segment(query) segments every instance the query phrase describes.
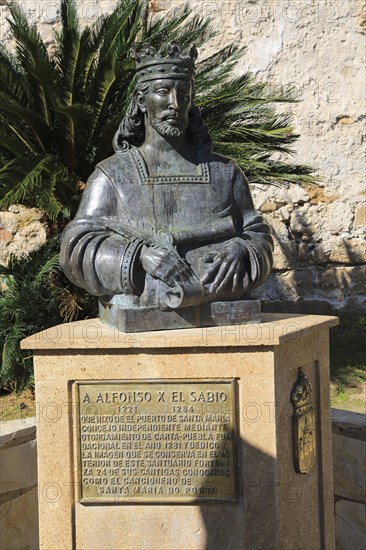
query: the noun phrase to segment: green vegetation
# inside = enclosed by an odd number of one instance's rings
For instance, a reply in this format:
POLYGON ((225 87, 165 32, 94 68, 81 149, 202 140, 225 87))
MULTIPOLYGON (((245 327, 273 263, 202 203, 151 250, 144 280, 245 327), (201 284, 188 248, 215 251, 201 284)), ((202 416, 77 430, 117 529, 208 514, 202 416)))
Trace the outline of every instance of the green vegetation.
POLYGON ((1 386, 6 389, 19 389, 33 384, 33 375, 32 356, 27 352, 22 352, 19 347, 20 340, 31 334, 55 325, 60 324, 63 320, 70 321, 77 317, 79 311, 88 314, 96 314, 94 298, 88 295, 67 282, 58 268, 59 235, 55 235, 43 247, 20 259, 12 258, 8 267, 0 266, 0 277, 3 287, 0 297, 0 346, 2 350, 1 379, 1 386))
POLYGON ((331 396, 332 406, 336 408, 341 408, 366 413, 366 348, 365 344, 366 324, 366 317, 343 317, 339 326, 331 330, 330 347, 331 380, 332 384, 331 391, 331 396))
MULTIPOLYGON (((129 56, 130 49, 147 41, 156 47, 162 47, 175 40, 185 49, 195 43, 198 48, 215 34, 210 22, 192 14, 186 5, 162 18, 150 17, 146 0, 121 0, 110 15, 99 18, 92 27, 80 30, 74 0, 61 0, 61 30, 55 34, 55 47, 50 55, 36 28, 30 25, 18 3, 10 1, 8 5, 10 12, 9 23, 16 45, 15 53, 0 45, 0 209, 18 203, 41 208, 46 216, 53 239, 40 250, 26 258, 11 261, 8 268, 3 267, 0 272, 1 294, 0 311, 2 362, 0 370, 0 387, 20 388, 32 382, 30 355, 19 351, 19 339, 60 322, 93 314, 94 302, 64 279, 57 267, 57 237, 69 219, 74 216, 87 178, 98 162, 112 154, 112 139, 126 109, 133 87, 133 63, 129 56)), ((251 182, 270 184, 314 181, 310 167, 271 160, 274 152, 289 153, 298 136, 292 131, 290 115, 277 112, 277 104, 294 102, 291 92, 260 83, 249 73, 234 78, 232 71, 243 51, 230 45, 197 64, 196 102, 208 124, 216 151, 236 158, 251 182)))
POLYGON ((5 391, 0 392, 0 422, 4 421, 8 421, 21 418, 22 419, 27 417, 36 416, 36 405, 34 395, 34 393, 30 387, 20 392, 14 392, 10 393, 5 391))

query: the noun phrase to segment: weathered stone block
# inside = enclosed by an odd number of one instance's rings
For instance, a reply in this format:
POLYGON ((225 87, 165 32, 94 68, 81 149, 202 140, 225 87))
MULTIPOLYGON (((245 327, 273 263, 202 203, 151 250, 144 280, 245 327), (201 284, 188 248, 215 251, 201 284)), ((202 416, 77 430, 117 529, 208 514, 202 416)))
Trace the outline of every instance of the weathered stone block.
POLYGON ((362 227, 366 226, 366 205, 365 203, 363 204, 357 205, 355 209, 354 223, 354 227, 362 227))
POLYGON ((19 490, 31 487, 37 485, 37 456, 36 439, 23 444, 2 450, 0 454, 0 492, 2 493, 19 490))
POLYGON ((293 209, 293 205, 302 204, 309 202, 309 196, 304 188, 300 185, 295 183, 287 186, 275 187, 272 186, 259 188, 255 186, 251 186, 251 189, 255 203, 258 209, 261 209, 262 205, 269 201, 277 205, 281 204, 291 210, 293 209))
POLYGON ((334 241, 332 241, 332 245, 330 251, 329 257, 329 261, 336 263, 345 264, 353 264, 357 263, 366 262, 366 250, 365 243, 364 239, 359 239, 355 238, 353 239, 337 239, 334 241))
POLYGON ((37 485, 37 465, 35 433, 36 434, 35 418, 26 418, 0 423, 0 549, 23 550, 36 550, 38 546, 38 508, 37 485))
POLYGON ((335 509, 336 550, 363 550, 365 547, 365 533, 366 523, 365 519, 366 513, 366 505, 348 501, 342 499, 336 502, 335 509))
POLYGON ((354 293, 363 293, 365 286, 364 286, 366 274, 366 266, 357 266, 353 267, 333 267, 317 272, 316 289, 326 292, 333 290, 336 290, 338 295, 354 293))
POLYGON ((289 240, 289 231, 284 222, 272 216, 265 216, 265 220, 271 225, 274 242, 273 262, 275 270, 287 270, 295 267, 297 258, 297 247, 294 240, 289 240))
POLYGON ((331 262, 332 263, 348 264, 351 265, 357 263, 366 262, 366 250, 364 238, 355 238, 345 239, 341 237, 333 238, 317 243, 316 243, 311 254, 311 260, 315 263, 322 264, 331 262))
POLYGON ((310 237, 314 238, 319 235, 324 223, 324 215, 326 210, 324 205, 311 205, 307 203, 305 205, 295 209, 294 210, 291 216, 290 229, 295 234, 304 234, 310 237))
POLYGON ((332 233, 337 235, 343 232, 349 231, 351 227, 353 218, 352 209, 351 205, 343 200, 339 200, 331 204, 327 212, 328 218, 328 225, 331 232, 332 233))
POLYGON ((45 223, 42 220, 43 213, 38 209, 34 208, 27 208, 21 205, 13 205, 5 212, 0 210, 0 227, 2 230, 2 235, 0 235, 0 264, 6 264, 12 254, 19 257, 23 254, 27 254, 36 249, 46 242, 47 236, 45 223))
POLYGON ((264 301, 271 300, 296 300, 300 297, 311 297, 314 293, 314 275, 311 268, 304 268, 278 273, 272 273, 267 281, 259 288, 254 290, 251 295, 264 301))
POLYGON ((270 201, 266 201, 260 208, 260 210, 264 213, 272 212, 276 210, 277 206, 276 207, 276 203, 270 201))
POLYGON ((345 436, 366 442, 366 414, 357 413, 350 411, 336 409, 332 409, 332 427, 333 433, 345 436))
POLYGON ((286 222, 290 220, 290 212, 288 208, 284 206, 280 207, 282 208, 279 208, 278 212, 284 222, 286 222))
POLYGON ((333 451, 333 465, 335 489, 335 495, 344 497, 359 501, 366 501, 366 442, 339 435, 333 433, 332 441, 333 451))
POLYGON ((39 546, 38 523, 38 507, 36 489, 33 490, 5 503, 0 506, 0 529, 1 533, 0 540, 0 545, 3 550, 38 550, 39 546))
POLYGON ((35 417, 27 417, 4 422, 0 422, 0 449, 1 449, 23 443, 32 439, 35 439, 36 429, 36 421, 35 417))

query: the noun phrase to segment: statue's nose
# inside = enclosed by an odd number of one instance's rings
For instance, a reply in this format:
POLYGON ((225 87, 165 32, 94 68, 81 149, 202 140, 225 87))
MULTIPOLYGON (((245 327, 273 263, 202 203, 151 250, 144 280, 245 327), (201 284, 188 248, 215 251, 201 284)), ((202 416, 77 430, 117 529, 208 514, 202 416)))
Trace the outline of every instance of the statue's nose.
POLYGON ((178 101, 177 93, 175 89, 171 90, 169 98, 169 107, 175 110, 177 110, 179 106, 178 101))

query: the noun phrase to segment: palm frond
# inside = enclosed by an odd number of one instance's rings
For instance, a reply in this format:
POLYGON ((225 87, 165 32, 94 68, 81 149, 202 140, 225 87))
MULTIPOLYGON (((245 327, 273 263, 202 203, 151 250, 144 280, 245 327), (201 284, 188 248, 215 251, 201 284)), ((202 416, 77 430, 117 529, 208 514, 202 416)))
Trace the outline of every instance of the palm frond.
POLYGON ((100 49, 100 59, 102 63, 107 60, 112 56, 118 58, 122 55, 125 58, 128 54, 129 48, 134 41, 137 33, 140 27, 143 3, 135 0, 125 0, 118 3, 113 13, 109 17, 104 36, 103 42, 100 49))
POLYGON ((72 322, 78 317, 78 313, 82 310, 81 306, 78 303, 77 298, 69 289, 61 288, 59 295, 59 308, 60 314, 64 321, 65 322, 72 322))
POLYGON ((61 0, 61 14, 62 30, 59 32, 55 32, 57 50, 54 58, 60 75, 60 94, 62 99, 62 103, 66 105, 72 105, 75 89, 75 82, 76 70, 78 63, 80 51, 80 36, 76 8, 74 0, 61 0))
POLYGON ((191 45, 195 42, 199 45, 211 38, 216 34, 211 25, 211 20, 208 18, 205 20, 198 16, 192 16, 192 11, 187 2, 178 8, 171 10, 165 17, 155 16, 151 17, 147 25, 146 31, 142 37, 141 42, 148 42, 157 49, 165 47, 170 42, 177 42, 184 47, 191 45))
POLYGON ((48 162, 49 158, 47 157, 42 159, 33 167, 31 171, 27 173, 25 177, 19 182, 0 200, 0 208, 6 208, 12 204, 21 203, 34 193, 36 189, 41 187, 41 176, 48 162))
POLYGON ((7 19, 16 42, 16 54, 18 62, 24 73, 24 77, 32 94, 30 98, 33 104, 33 108, 37 111, 47 124, 51 125, 51 101, 55 94, 54 82, 57 77, 54 69, 54 65, 48 57, 47 50, 35 26, 30 26, 24 12, 16 2, 12 1, 7 4, 11 15, 7 19))
POLYGON ((48 260, 40 269, 36 275, 35 280, 36 283, 41 283, 45 276, 47 276, 50 272, 54 271, 59 268, 59 254, 56 254, 48 260))
POLYGON ((55 107, 55 111, 54 135, 59 145, 58 154, 60 161, 70 170, 82 173, 85 169, 90 169, 89 165, 85 166, 85 160, 89 143, 89 137, 90 127, 93 121, 95 115, 94 110, 91 105, 74 103, 71 105, 55 107))
POLYGON ((43 177, 43 182, 42 189, 38 189, 36 194, 37 196, 36 204, 46 215, 51 220, 56 220, 58 216, 63 210, 63 205, 57 197, 56 193, 56 189, 57 177, 55 173, 51 173, 47 179, 43 177))
POLYGON ((8 116, 3 115, 0 109, 0 157, 3 157, 7 161, 11 158, 17 158, 19 159, 26 158, 27 154, 36 155, 37 146, 36 146, 33 132, 29 130, 25 125, 22 126, 19 120, 10 121, 8 116))
POLYGON ((15 101, 8 98, 4 93, 0 93, 0 112, 3 116, 11 125, 10 121, 15 120, 19 126, 24 125, 29 129, 32 134, 33 138, 41 149, 45 152, 51 136, 50 132, 50 128, 42 116, 32 110, 32 109, 21 106, 15 101))
POLYGON ((18 65, 15 55, 5 49, 4 45, 0 44, 0 91, 5 92, 10 99, 17 101, 23 106, 27 106, 29 101, 29 90, 26 83, 23 72, 18 65))
POLYGON ((0 379, 2 382, 3 387, 7 384, 12 377, 13 374, 14 364, 19 363, 20 356, 19 342, 24 338, 27 333, 27 327, 24 323, 17 321, 13 324, 11 332, 9 331, 4 338, 4 342, 2 347, 2 351, 0 373, 0 379))
POLYGON ((94 117, 92 130, 90 135, 92 141, 99 135, 103 126, 111 116, 112 106, 121 100, 125 96, 128 84, 132 77, 131 64, 127 60, 131 44, 135 41, 140 27, 143 3, 132 0, 119 2, 113 13, 105 20, 101 28, 103 33, 103 39, 100 44, 99 55, 95 65, 92 77, 89 82, 88 90, 89 90, 88 100, 94 109, 94 117))

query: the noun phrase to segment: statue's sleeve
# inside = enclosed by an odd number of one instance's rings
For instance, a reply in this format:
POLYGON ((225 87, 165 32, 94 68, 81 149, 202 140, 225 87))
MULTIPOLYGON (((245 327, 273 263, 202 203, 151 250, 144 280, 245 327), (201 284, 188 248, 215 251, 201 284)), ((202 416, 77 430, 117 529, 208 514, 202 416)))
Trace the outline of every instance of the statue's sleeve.
POLYGON ((262 283, 269 275, 273 265, 272 253, 273 251, 273 241, 269 225, 264 222, 262 217, 255 209, 247 180, 239 167, 235 165, 234 179, 233 184, 233 191, 236 211, 234 215, 238 237, 242 246, 244 246, 249 257, 250 271, 249 275, 250 281, 249 288, 252 288, 262 283))
POLYGON ((117 216, 117 196, 114 186, 106 174, 97 168, 88 181, 75 219, 66 226, 61 239, 60 264, 65 275, 75 284, 85 289, 94 296, 123 293, 128 294, 134 294, 138 291, 134 285, 135 263, 142 243, 137 240, 126 238, 109 229, 107 220, 117 216))

